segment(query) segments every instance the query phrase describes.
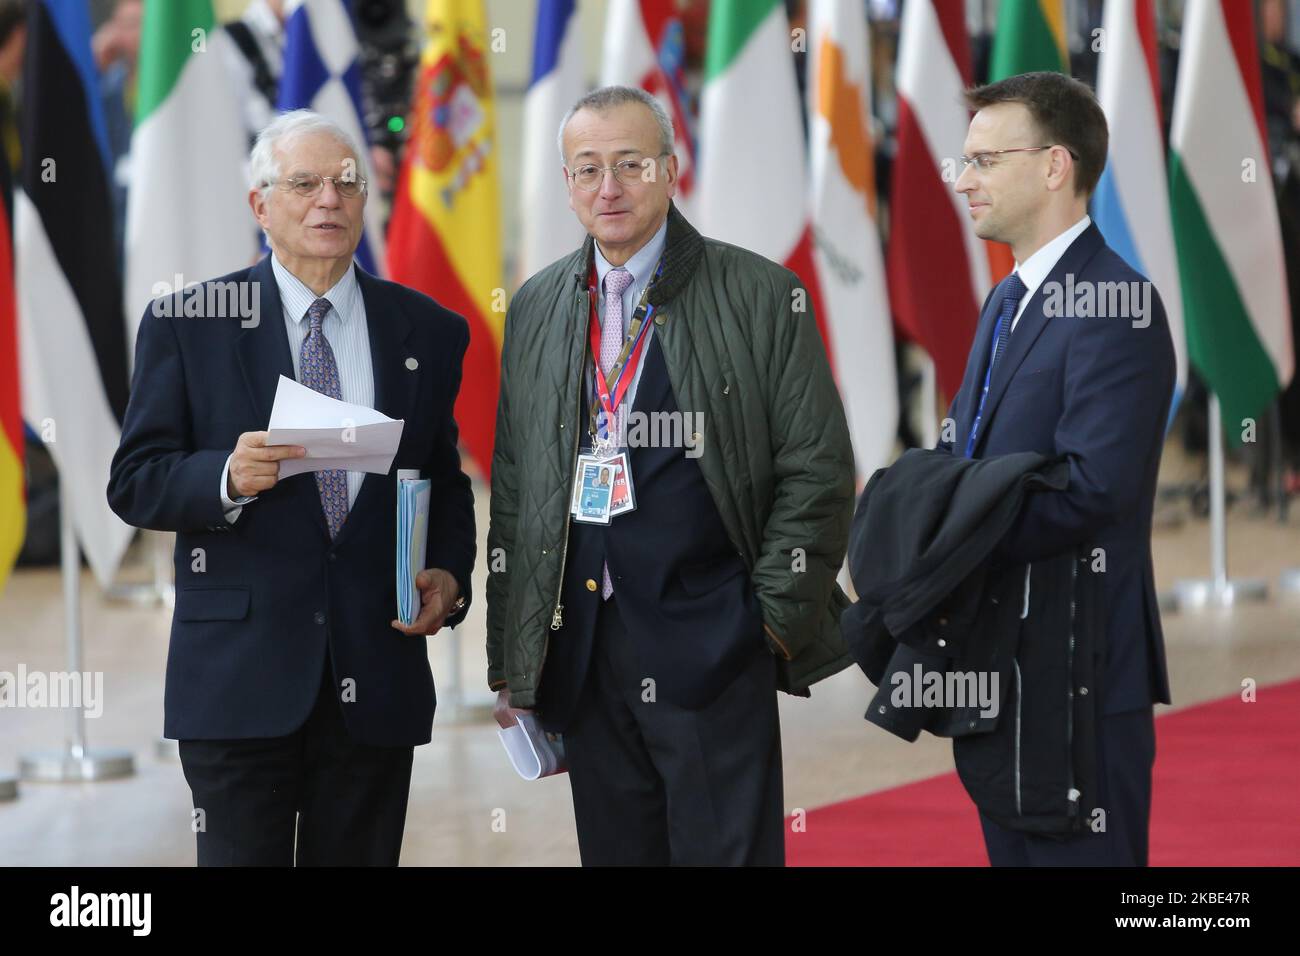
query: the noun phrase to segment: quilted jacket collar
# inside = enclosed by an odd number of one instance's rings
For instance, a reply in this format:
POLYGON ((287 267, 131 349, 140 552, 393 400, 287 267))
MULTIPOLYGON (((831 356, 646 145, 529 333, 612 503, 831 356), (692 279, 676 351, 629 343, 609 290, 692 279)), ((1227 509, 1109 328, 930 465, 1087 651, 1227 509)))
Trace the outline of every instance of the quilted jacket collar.
MULTIPOLYGON (((661 276, 651 284, 648 294, 648 302, 657 309, 669 302, 687 285, 697 269, 703 256, 704 239, 670 200, 667 221, 667 231, 664 250, 664 268, 661 276)), ((584 242, 581 258, 584 267, 579 277, 579 283, 584 282, 592 264, 594 253, 594 238, 589 234, 584 242)))

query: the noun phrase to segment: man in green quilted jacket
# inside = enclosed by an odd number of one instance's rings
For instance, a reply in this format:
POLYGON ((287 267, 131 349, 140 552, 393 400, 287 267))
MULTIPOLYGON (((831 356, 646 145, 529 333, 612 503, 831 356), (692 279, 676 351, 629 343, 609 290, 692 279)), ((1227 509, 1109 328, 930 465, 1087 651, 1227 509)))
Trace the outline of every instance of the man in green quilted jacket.
POLYGON ((582 248, 540 271, 518 291, 507 314, 492 480, 487 599, 489 683, 498 692, 497 721, 508 728, 522 717, 563 740, 583 864, 779 865, 784 862, 782 770, 776 690, 807 696, 809 686, 851 662, 839 636, 838 613, 848 602, 834 581, 844 557, 855 489, 852 452, 845 417, 806 291, 792 272, 754 253, 700 236, 672 204, 678 176, 671 122, 658 102, 637 88, 607 87, 584 96, 567 115, 558 136, 570 205, 589 235, 582 248))

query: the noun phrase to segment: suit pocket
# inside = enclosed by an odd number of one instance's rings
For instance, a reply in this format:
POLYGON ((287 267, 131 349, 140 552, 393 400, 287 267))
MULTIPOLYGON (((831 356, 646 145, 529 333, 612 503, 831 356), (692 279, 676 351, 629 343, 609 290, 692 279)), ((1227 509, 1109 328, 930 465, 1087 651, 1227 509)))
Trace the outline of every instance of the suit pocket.
POLYGON ((188 622, 195 621, 237 621, 247 617, 250 604, 250 591, 248 587, 186 587, 178 590, 176 600, 175 616, 177 620, 188 622))

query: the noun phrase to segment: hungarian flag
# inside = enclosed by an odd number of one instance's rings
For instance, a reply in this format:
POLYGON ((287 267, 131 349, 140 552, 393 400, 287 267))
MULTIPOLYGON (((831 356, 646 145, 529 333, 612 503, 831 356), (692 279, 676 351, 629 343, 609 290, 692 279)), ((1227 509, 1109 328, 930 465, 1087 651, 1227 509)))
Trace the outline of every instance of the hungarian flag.
POLYGON ((1183 305, 1166 182, 1166 162, 1160 111, 1160 84, 1156 58, 1154 0, 1107 0, 1103 18, 1105 44, 1099 55, 1097 94, 1109 126, 1109 158, 1092 199, 1091 215, 1110 246, 1140 273, 1149 278, 1164 303, 1177 356, 1176 392, 1170 410, 1171 420, 1186 382, 1187 348, 1183 325, 1183 305))
POLYGON ((1170 199, 1180 269, 1189 357, 1220 401, 1227 438, 1239 444, 1246 419, 1258 418, 1293 376, 1294 358, 1284 256, 1270 167, 1262 101, 1262 84, 1251 5, 1229 0, 1187 0, 1171 130, 1170 199))
POLYGON ((247 133, 222 50, 233 42, 217 25, 211 0, 172 0, 145 5, 140 48, 136 118, 131 147, 132 187, 128 195, 126 235, 126 315, 132 339, 148 301, 183 285, 229 273, 249 265, 258 255, 257 230, 247 205, 247 133))
MULTIPOLYGON (((24 433, 22 421, 19 377, 18 334, 7 188, 0 198, 0 594, 4 588, 22 545, 25 534, 26 504, 24 469, 24 433)), ((8 163, 0 153, 0 164, 8 163)), ((3 178, 7 187, 8 178, 6 174, 3 178)))
POLYGON ((874 148, 871 132, 871 74, 866 15, 862 7, 833 0, 813 0, 810 12, 808 90, 808 113, 810 120, 812 213, 815 241, 814 258, 831 342, 829 351, 850 428, 860 483, 891 461, 897 433, 898 399, 889 303, 876 220, 874 148))
POLYGON ((934 362, 938 387, 950 399, 959 389, 982 302, 991 285, 985 247, 975 234, 965 198, 953 190, 970 117, 962 101, 962 92, 971 82, 969 43, 961 5, 937 0, 911 0, 905 5, 901 24, 897 70, 897 155, 892 167, 890 235, 887 257, 888 285, 895 322, 900 331, 927 351, 934 362))
MULTIPOLYGON (((1064 0, 1002 0, 997 12, 997 24, 990 60, 989 83, 1018 74, 1036 71, 1070 72, 1068 49, 1065 34, 1065 15, 1064 0)), ((1014 257, 1008 245, 990 242, 986 245, 992 279, 995 283, 1008 275, 1014 268, 1014 257)))
POLYGON ((85 0, 40 0, 29 7, 23 81, 23 150, 21 184, 14 197, 14 239, 23 416, 46 444, 59 471, 61 508, 70 508, 76 534, 101 587, 110 584, 134 531, 110 510, 104 490, 127 402, 128 386, 123 299, 114 246, 109 181, 109 148, 90 44, 90 18, 85 0))
POLYGON ((658 98, 673 121, 679 176, 677 193, 673 201, 688 219, 693 217, 696 173, 697 110, 686 83, 687 38, 690 33, 686 19, 694 9, 673 0, 609 0, 606 17, 601 78, 602 85, 622 85, 642 88, 658 98))
POLYGON ((524 100, 521 213, 522 229, 518 279, 520 283, 550 263, 581 246, 586 232, 569 207, 557 145, 557 132, 563 117, 587 89, 583 68, 576 0, 539 0, 534 38, 532 75, 524 100))
POLYGON ((420 290, 468 319, 470 339, 456 411, 461 439, 485 476, 489 475, 499 383, 500 354, 505 313, 499 213, 498 148, 487 42, 487 25, 482 0, 429 0, 425 21, 427 40, 418 74, 406 147, 388 233, 388 264, 393 280, 420 290))
POLYGON ((831 349, 813 263, 806 183, 805 141, 788 23, 782 0, 714 0, 710 9, 704 85, 701 101, 699 188, 695 209, 702 234, 749 249, 794 270, 806 286, 824 343, 831 349))

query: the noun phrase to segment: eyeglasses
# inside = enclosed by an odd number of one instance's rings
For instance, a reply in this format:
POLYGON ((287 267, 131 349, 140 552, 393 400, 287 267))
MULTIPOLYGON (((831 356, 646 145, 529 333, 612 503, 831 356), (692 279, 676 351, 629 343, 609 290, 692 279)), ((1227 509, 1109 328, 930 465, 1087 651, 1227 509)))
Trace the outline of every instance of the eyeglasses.
POLYGON ((335 177, 327 177, 311 174, 309 175, 285 179, 279 181, 284 187, 291 190, 301 197, 308 198, 316 196, 321 190, 325 181, 332 182, 338 194, 345 198, 353 198, 367 191, 367 180, 353 176, 335 177))
MULTIPOLYGON (((612 166, 604 167, 592 164, 584 164, 571 171, 569 175, 574 185, 585 191, 594 191, 600 188, 604 180, 605 173, 612 170, 617 181, 624 186, 633 186, 653 179, 646 179, 644 174, 652 158, 641 159, 628 159, 622 160, 612 166)), ((662 153, 652 159, 656 160, 671 154, 662 153)))
MULTIPOLYGON (((973 165, 980 171, 988 171, 996 166, 996 157, 1007 153, 1032 152, 1050 149, 1059 143, 1045 146, 1012 148, 978 152, 970 156, 963 155, 959 157, 963 171, 973 165)), ((1079 158, 1075 152, 1067 147, 1063 146, 1076 162, 1079 158)))

